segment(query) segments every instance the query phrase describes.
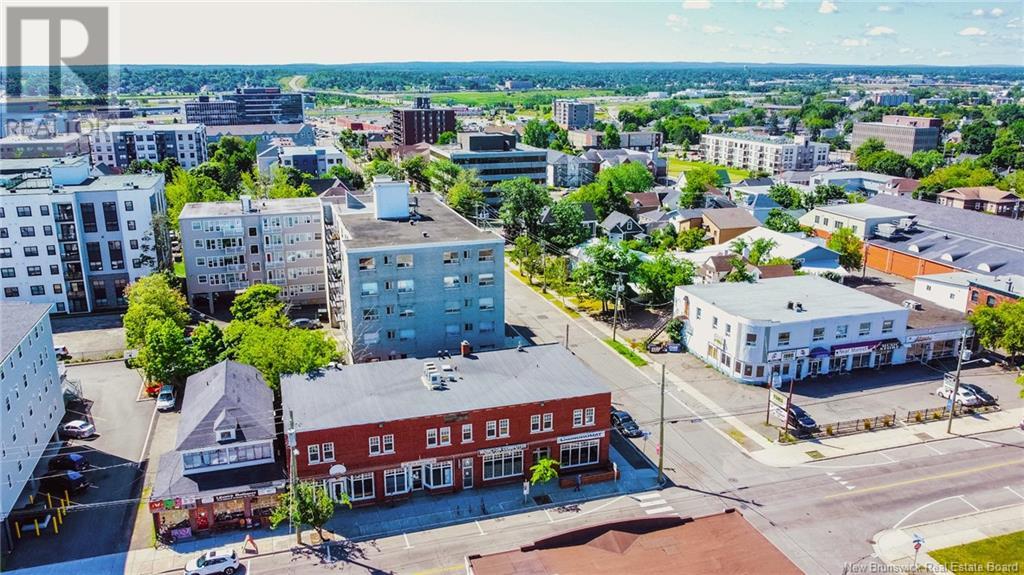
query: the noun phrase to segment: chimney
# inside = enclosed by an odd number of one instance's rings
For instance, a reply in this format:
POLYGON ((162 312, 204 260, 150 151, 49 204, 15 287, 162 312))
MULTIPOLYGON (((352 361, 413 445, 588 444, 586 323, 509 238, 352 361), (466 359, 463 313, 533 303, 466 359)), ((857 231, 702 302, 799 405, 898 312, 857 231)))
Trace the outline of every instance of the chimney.
POLYGON ((787 309, 791 309, 790 310, 794 309, 794 303, 793 301, 789 301, 787 304, 787 309))
POLYGON ((247 195, 241 195, 240 198, 241 204, 241 208, 243 213, 247 213, 252 211, 251 196, 247 195))

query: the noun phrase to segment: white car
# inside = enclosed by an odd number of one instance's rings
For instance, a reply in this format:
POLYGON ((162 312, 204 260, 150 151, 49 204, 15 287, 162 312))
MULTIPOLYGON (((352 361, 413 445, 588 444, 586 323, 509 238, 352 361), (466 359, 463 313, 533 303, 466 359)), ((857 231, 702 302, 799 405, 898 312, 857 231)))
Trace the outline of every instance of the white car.
MULTIPOLYGON (((958 387, 956 402, 957 403, 963 406, 973 407, 981 404, 982 400, 975 394, 971 391, 963 387, 958 387)), ((942 386, 936 391, 936 395, 947 400, 952 396, 953 388, 948 386, 942 386)))
POLYGON ((184 575, 210 575, 222 573, 225 575, 233 575, 239 568, 240 564, 236 553, 232 548, 224 547, 207 552, 195 559, 188 562, 184 570, 184 575))
POLYGON ((156 401, 156 409, 159 411, 173 410, 176 404, 176 389, 171 385, 163 385, 160 389, 156 401))
POLYGON ((84 420, 73 420, 61 426, 61 432, 65 437, 74 438, 86 438, 91 437, 97 433, 94 425, 84 420))

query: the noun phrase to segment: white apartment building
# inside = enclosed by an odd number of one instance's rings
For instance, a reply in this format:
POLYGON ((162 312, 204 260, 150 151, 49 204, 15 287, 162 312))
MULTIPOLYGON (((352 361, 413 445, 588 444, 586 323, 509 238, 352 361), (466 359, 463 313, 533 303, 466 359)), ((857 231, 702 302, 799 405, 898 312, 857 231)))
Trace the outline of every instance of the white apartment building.
POLYGON ((53 347, 49 305, 0 301, 0 323, 3 327, 3 336, 0 340, 0 382, 3 404, 0 420, 0 445, 2 449, 0 464, 0 520, 5 523, 4 537, 10 536, 6 529, 6 516, 36 490, 33 477, 41 475, 35 471, 55 434, 65 413, 59 370, 53 347))
POLYGON ((257 165, 260 175, 271 176, 274 165, 293 168, 304 174, 309 174, 316 177, 324 177, 328 171, 336 165, 344 165, 347 158, 343 152, 333 145, 321 146, 286 146, 274 146, 259 154, 257 158, 257 165))
POLYGON ((914 214, 868 203, 842 204, 819 206, 801 216, 798 220, 801 225, 811 227, 819 237, 828 237, 839 229, 848 228, 863 241, 877 235, 888 237, 900 230, 910 229, 913 225, 914 214))
POLYGON ((816 276, 794 276, 767 280, 756 283, 723 283, 677 287, 675 293, 675 315, 684 317, 683 340, 689 351, 723 373, 740 382, 757 383, 772 381, 788 381, 826 373, 904 363, 907 355, 905 343, 909 310, 903 306, 816 276))
POLYGON ((701 138, 701 145, 706 162, 753 170, 761 170, 774 174, 789 170, 810 170, 828 162, 829 144, 813 142, 802 136, 791 138, 780 136, 765 136, 743 133, 722 133, 720 134, 704 134, 701 138))
POLYGON ((124 290, 132 282, 151 273, 168 260, 166 230, 159 222, 166 214, 163 175, 154 173, 110 176, 92 176, 85 158, 69 158, 67 162, 56 162, 36 172, 27 172, 0 179, 0 276, 4 301, 24 301, 49 305, 55 313, 88 312, 125 306, 124 290))
POLYGON ((325 304, 325 287, 323 240, 323 211, 319 198, 254 199, 243 195, 239 201, 194 203, 186 203, 179 217, 179 224, 188 292, 194 306, 204 299, 212 311, 217 297, 230 295, 255 283, 268 283, 282 287, 282 295, 287 301, 297 304, 325 304))
POLYGON ((115 124, 90 133, 92 162, 97 165, 101 163, 120 168, 126 168, 135 160, 161 161, 169 157, 175 158, 182 167, 189 169, 197 166, 208 159, 207 139, 205 125, 183 123, 181 124, 115 124))

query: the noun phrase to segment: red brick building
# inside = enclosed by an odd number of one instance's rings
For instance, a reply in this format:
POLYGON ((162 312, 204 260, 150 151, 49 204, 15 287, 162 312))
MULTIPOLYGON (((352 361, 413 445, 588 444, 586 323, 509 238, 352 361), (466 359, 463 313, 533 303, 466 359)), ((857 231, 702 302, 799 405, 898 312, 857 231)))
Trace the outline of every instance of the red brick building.
POLYGON ((1024 293, 1024 276, 1012 274, 1001 276, 978 276, 970 280, 968 287, 967 312, 971 313, 979 307, 994 307, 1006 302, 1014 302, 1020 300, 1024 293))
POLYGON ((411 496, 417 492, 442 493, 522 481, 530 476, 529 468, 543 456, 560 461, 560 473, 572 476, 608 470, 611 394, 594 373, 568 351, 556 344, 427 360, 410 359, 345 366, 309 376, 291 375, 281 381, 284 420, 294 417, 297 450, 297 475, 304 480, 324 480, 335 500, 347 492, 353 504, 367 504, 411 496))

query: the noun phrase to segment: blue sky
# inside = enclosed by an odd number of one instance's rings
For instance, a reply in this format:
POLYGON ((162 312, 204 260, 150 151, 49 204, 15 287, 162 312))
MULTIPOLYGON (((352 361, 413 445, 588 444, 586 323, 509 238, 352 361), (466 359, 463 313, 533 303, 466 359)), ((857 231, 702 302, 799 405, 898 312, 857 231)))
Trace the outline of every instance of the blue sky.
POLYGON ((413 1, 280 3, 270 2, 209 2, 165 5, 128 0, 118 5, 116 29, 120 29, 119 58, 122 63, 245 64, 313 62, 323 64, 382 61, 438 60, 451 61, 492 60, 805 62, 843 64, 1024 65, 1023 1, 925 2, 870 2, 847 0, 785 0, 634 2, 447 2, 413 1), (190 30, 197 42, 152 42, 155 22, 164 30, 190 30))

